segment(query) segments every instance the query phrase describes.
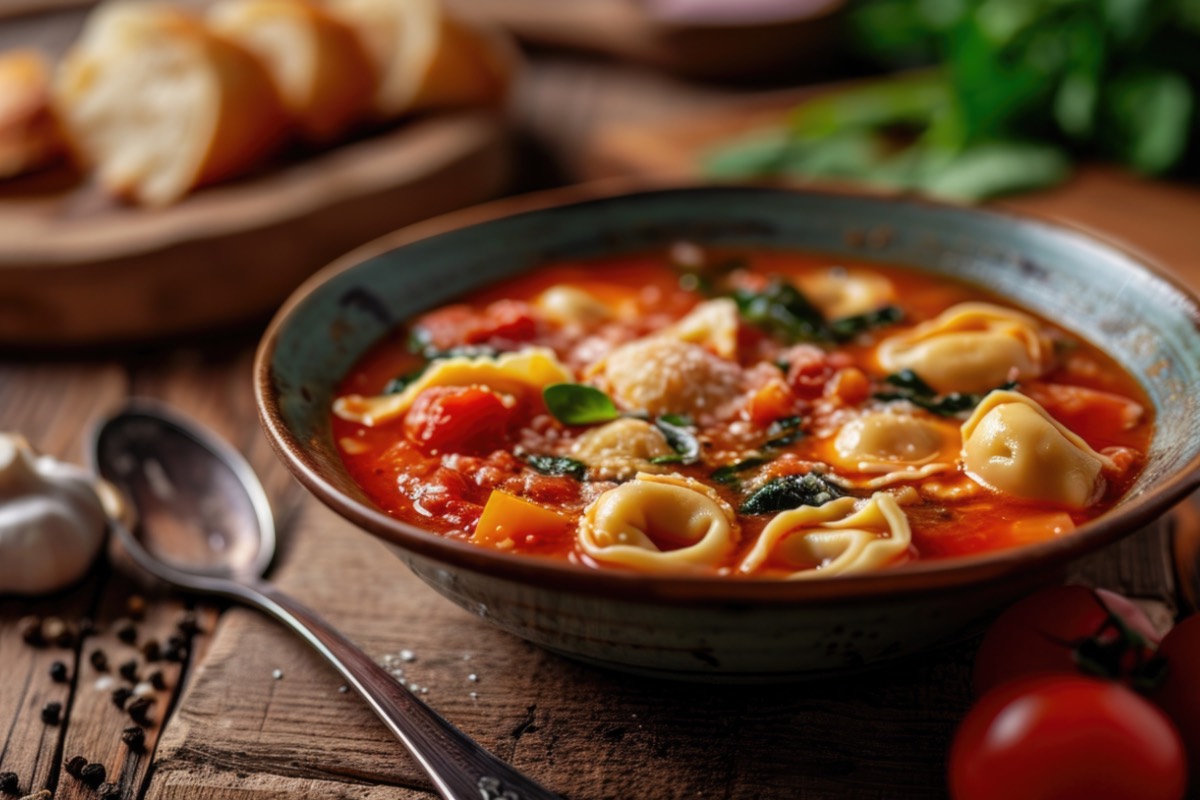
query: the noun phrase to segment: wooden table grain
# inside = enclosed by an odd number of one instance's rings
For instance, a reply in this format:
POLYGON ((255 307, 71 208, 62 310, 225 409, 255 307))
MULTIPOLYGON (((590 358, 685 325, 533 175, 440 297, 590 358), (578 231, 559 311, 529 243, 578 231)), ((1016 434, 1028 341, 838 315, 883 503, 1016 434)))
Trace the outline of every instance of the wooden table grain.
MULTIPOLYGON (((944 760, 953 729, 969 704, 969 668, 974 642, 966 641, 923 657, 821 683, 737 688, 659 683, 601 671, 538 650, 446 602, 411 575, 381 544, 343 522, 300 489, 274 457, 260 431, 251 398, 250 366, 257 329, 114 352, 40 357, 7 353, 0 362, 0 429, 22 431, 45 452, 81 462, 84 434, 98 417, 130 395, 162 399, 215 428, 246 456, 265 483, 281 529, 281 550, 273 575, 282 587, 325 615, 446 717, 491 750, 570 800, 829 798, 926 798, 944 795, 944 760)), ((137 585, 121 570, 102 565, 83 584, 50 599, 0 601, 0 771, 17 771, 22 793, 48 789, 58 798, 92 798, 96 794, 62 771, 63 760, 78 755, 103 764, 125 800, 264 800, 287 797, 426 800, 434 796, 430 783, 381 724, 318 658, 282 629, 253 612, 180 598, 158 587, 137 585), (141 676, 163 666, 166 689, 157 693, 145 753, 133 752, 119 740, 130 719, 112 703, 110 687, 88 658, 94 649, 105 649, 113 669, 132 657, 141 676), (200 627, 183 664, 150 663, 115 634, 133 593, 148 598, 146 618, 137 624, 139 640, 167 640, 191 603, 200 627), (18 621, 28 614, 95 620, 99 633, 69 647, 30 647, 20 637, 18 621), (43 724, 40 709, 49 700, 63 701, 68 713, 60 725, 43 724), (49 666, 58 659, 69 665, 70 682, 54 683, 49 666)), ((632 123, 706 111, 727 101, 728 92, 679 83, 622 67, 550 57, 536 63, 517 97, 516 114, 543 174, 570 178, 587 162, 600 123, 632 123)), ((1176 611, 1167 526, 1159 525, 1075 565, 1072 579, 1117 589, 1140 599, 1165 626, 1176 611)), ((1092 209, 1092 221, 1153 249, 1162 246, 1162 215, 1187 217, 1197 198, 1185 191, 1135 225, 1138 210, 1092 209)), ((1200 286, 1196 254, 1179 240, 1158 255, 1200 286)), ((1077 216, 1088 200, 1075 189, 1044 212, 1077 216)))

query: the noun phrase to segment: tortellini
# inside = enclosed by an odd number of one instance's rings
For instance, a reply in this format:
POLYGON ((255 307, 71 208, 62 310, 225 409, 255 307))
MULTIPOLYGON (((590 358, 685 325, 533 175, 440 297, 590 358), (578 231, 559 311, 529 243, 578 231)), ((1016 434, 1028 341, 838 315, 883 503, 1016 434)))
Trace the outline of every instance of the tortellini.
POLYGON ((1037 402, 1019 393, 1008 391, 997 391, 989 394, 962 427, 962 458, 967 474, 978 483, 1000 492, 1024 499, 1051 503, 1071 509, 1084 509, 1098 498, 1103 489, 1102 470, 1116 468, 1112 460, 1094 450, 1080 437, 1058 422, 1037 402))
POLYGON ((932 464, 940 459, 948 469, 954 461, 959 445, 956 427, 949 426, 945 423, 908 414, 884 411, 868 413, 853 419, 842 426, 833 441, 833 463, 856 472, 889 473, 932 464))
POLYGON ((593 325, 611 319, 613 314, 609 307, 586 291, 567 285, 555 285, 544 291, 534 300, 533 306, 547 317, 564 325, 593 325))
POLYGON ((697 481, 677 475, 638 474, 634 480, 604 492, 585 509, 578 528, 578 543, 584 553, 597 561, 653 572, 685 571, 691 568, 718 565, 731 554, 738 542, 740 533, 734 512, 712 489, 697 481))
POLYGON ((836 268, 820 272, 807 274, 799 278, 800 287, 806 296, 830 320, 866 313, 895 301, 895 290, 890 280, 883 276, 872 272, 836 268))
POLYGON ((535 347, 497 356, 457 357, 436 361, 416 380, 399 393, 374 396, 349 395, 336 399, 333 410, 339 417, 368 426, 374 426, 402 416, 420 393, 431 387, 483 385, 497 391, 511 394, 538 391, 552 384, 574 381, 571 372, 559 362, 554 352, 548 348, 535 347))
POLYGON ((572 446, 571 455, 588 465, 594 478, 601 480, 626 480, 640 472, 666 471, 666 467, 652 464, 650 460, 656 457, 673 455, 674 451, 659 430, 647 421, 631 418, 622 418, 587 431, 572 446))
POLYGON ((890 373, 910 369, 939 393, 984 393, 1012 379, 1036 377, 1049 368, 1052 357, 1052 348, 1041 333, 1037 321, 1021 312, 986 303, 972 302, 952 306, 937 317, 882 342, 876 352, 880 365, 890 373))
POLYGON ((603 384, 607 386, 615 400, 626 408, 643 410, 651 414, 675 413, 696 416, 713 413, 736 396, 741 389, 741 370, 737 364, 723 359, 699 345, 666 337, 657 336, 637 340, 621 346, 612 352, 597 371, 603 384))
POLYGON ((704 301, 677 322, 663 330, 661 335, 703 346, 725 359, 734 359, 737 355, 739 318, 737 306, 733 300, 726 298, 704 301))
POLYGON ((805 579, 876 570, 891 565, 907 555, 912 540, 910 524, 895 497, 881 492, 866 500, 847 497, 832 501, 818 507, 804 506, 777 514, 766 527, 752 549, 738 567, 741 573, 753 573, 767 567, 792 571, 788 579, 805 579))

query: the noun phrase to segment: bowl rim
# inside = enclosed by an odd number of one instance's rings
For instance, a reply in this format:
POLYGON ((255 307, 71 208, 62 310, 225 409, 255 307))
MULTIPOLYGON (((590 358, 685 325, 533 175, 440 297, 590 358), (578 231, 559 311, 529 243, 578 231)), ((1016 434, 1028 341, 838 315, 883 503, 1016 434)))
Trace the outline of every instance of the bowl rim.
POLYGON ((427 238, 498 219, 599 200, 695 190, 749 189, 853 197, 972 214, 1007 218, 1013 222, 1065 232, 1112 249, 1155 278, 1167 284, 1200 309, 1196 293, 1162 265, 1123 242, 1081 224, 1049 220, 1006 208, 962 206, 910 195, 827 185, 706 182, 668 178, 619 177, 504 198, 442 215, 410 225, 358 247, 317 272, 296 289, 274 315, 257 348, 253 370, 254 393, 261 424, 274 451, 303 486, 344 519, 401 550, 441 564, 546 589, 618 599, 699 605, 755 604, 790 605, 807 601, 872 602, 881 598, 954 591, 968 585, 981 585, 1033 570, 1050 572, 1149 523, 1200 486, 1200 452, 1167 478, 1132 501, 1082 525, 1069 536, 983 554, 913 562, 884 571, 836 576, 809 581, 650 574, 613 569, 599 570, 554 559, 517 555, 481 548, 402 521, 348 495, 327 480, 306 446, 285 424, 273 386, 271 366, 281 334, 297 308, 330 279, 384 253, 427 238))

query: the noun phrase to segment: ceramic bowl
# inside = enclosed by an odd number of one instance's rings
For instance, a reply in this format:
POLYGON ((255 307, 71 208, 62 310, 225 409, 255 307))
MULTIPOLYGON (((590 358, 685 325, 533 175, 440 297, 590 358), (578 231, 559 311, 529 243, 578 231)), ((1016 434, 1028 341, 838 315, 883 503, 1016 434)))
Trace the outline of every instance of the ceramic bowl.
POLYGON ((1006 602, 1060 575, 1067 562, 1147 525, 1200 483, 1200 307, 1194 297, 1140 259, 1083 232, 1004 214, 901 199, 773 188, 727 187, 644 188, 633 192, 584 187, 493 204, 404 229, 342 258, 302 286, 278 313, 261 343, 255 367, 257 400, 267 435, 287 465, 310 491, 349 521, 387 542, 415 573, 452 601, 502 628, 545 647, 596 664, 660 677, 708 680, 786 679, 831 673, 921 651, 954 637, 1006 602), (609 572, 515 556, 447 539, 387 516, 348 477, 330 435, 332 389, 366 349, 400 321, 470 291, 553 260, 587 258, 664 246, 681 239, 714 245, 796 249, 903 265, 966 279, 1017 301, 1102 346, 1142 383, 1156 407, 1157 424, 1144 471, 1127 496, 1112 510, 1063 538, 992 554, 915 563, 886 571, 799 582, 741 581, 609 572))

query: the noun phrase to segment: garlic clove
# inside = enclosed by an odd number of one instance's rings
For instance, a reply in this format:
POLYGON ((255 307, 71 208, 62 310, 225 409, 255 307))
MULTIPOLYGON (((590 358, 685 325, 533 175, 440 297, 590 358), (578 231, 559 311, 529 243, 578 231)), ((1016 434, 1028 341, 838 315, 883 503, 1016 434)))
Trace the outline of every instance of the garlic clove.
POLYGON ((80 579, 87 571, 101 549, 107 527, 108 515, 88 473, 80 468, 35 453, 25 438, 17 434, 0 433, 0 594, 43 594, 61 589, 80 579))

